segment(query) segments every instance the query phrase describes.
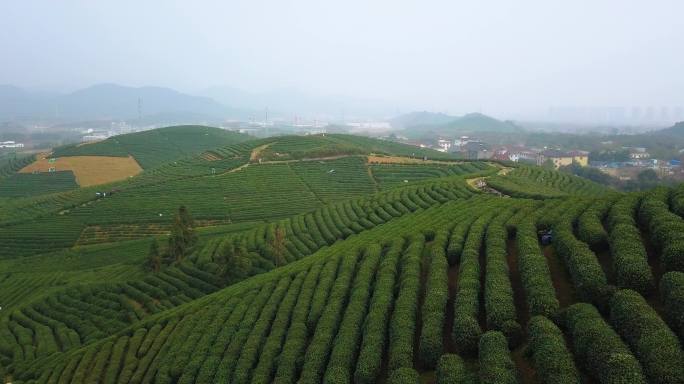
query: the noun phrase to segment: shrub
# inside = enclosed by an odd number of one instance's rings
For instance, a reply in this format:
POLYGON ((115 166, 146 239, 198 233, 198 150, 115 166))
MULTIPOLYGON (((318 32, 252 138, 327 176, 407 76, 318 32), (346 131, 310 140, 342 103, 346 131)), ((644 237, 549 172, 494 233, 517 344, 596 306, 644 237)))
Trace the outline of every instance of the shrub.
POLYGON ((500 331, 488 331, 480 338, 479 345, 480 381, 483 384, 514 384, 518 382, 515 365, 511 358, 506 337, 500 331))
POLYGON ((311 306, 307 319, 307 327, 309 334, 313 334, 317 323, 325 307, 326 301, 334 283, 338 267, 340 263, 340 257, 332 257, 326 262, 321 271, 318 285, 317 286, 312 299, 311 306))
POLYGON ((574 363, 572 355, 566 346, 563 334, 554 323, 545 317, 541 316, 535 316, 530 319, 528 326, 529 340, 529 349, 535 370, 542 383, 555 384, 577 384, 581 383, 581 378, 574 363))
POLYGON ((236 363, 233 378, 233 382, 246 382, 251 376, 251 370, 262 351, 262 347, 266 340, 272 323, 276 315, 279 306, 284 303, 287 299, 286 295, 289 291, 292 280, 288 277, 282 277, 278 283, 275 289, 270 296, 267 303, 259 315, 258 319, 250 328, 249 335, 240 349, 239 357, 236 363))
POLYGON ((516 236, 518 251, 518 268, 529 309, 532 315, 537 315, 552 316, 558 311, 559 303, 556 295, 547 261, 540 249, 537 238, 536 227, 529 221, 522 221, 520 225, 517 227, 516 236))
POLYGON ((397 279, 399 262, 404 241, 402 238, 393 240, 386 254, 383 258, 378 271, 375 286, 368 313, 364 323, 362 343, 360 348, 353 382, 361 384, 375 382, 380 372, 383 354, 386 346, 386 330, 388 326, 394 294, 394 289, 397 279))
POLYGON ((324 380, 328 383, 351 382, 353 377, 355 359, 362 334, 362 326, 367 312, 376 271, 381 255, 381 247, 377 244, 371 244, 366 247, 362 261, 355 278, 338 332, 335 337, 324 380))
POLYGON ((456 384, 463 383, 467 375, 466 369, 462 358, 455 354, 443 354, 440 358, 437 366, 436 375, 436 384, 456 384))
POLYGON ((507 234, 504 224, 513 214, 512 210, 502 212, 492 221, 487 228, 485 241, 486 247, 485 301, 486 318, 488 329, 498 330, 504 333, 514 346, 518 343, 521 334, 521 328, 516 319, 516 312, 513 297, 513 291, 510 281, 508 268, 506 244, 507 234))
POLYGON ((480 266, 479 255, 487 224, 492 214, 483 214, 471 226, 467 237, 465 241, 459 268, 459 279, 457 291, 454 303, 454 323, 452 331, 455 344, 462 354, 473 354, 477 349, 477 342, 482 332, 478 320, 478 316, 480 309, 480 301, 479 297, 481 288, 480 277, 480 266))
POLYGON ((447 249, 447 254, 449 265, 452 266, 456 265, 459 262, 463 248, 463 243, 469 228, 472 222, 472 219, 467 219, 460 222, 454 227, 452 231, 449 239, 449 243, 447 249))
MULTIPOLYGON (((277 369, 275 373, 275 382, 283 383, 294 382, 296 373, 303 363, 302 358, 305 349, 308 333, 306 321, 311 301, 317 288, 318 279, 321 274, 323 263, 316 263, 310 269, 305 279, 294 309, 292 315, 290 326, 287 331, 286 338, 282 346, 282 350, 277 358, 277 369)), ((258 377, 256 382, 259 382, 258 377)))
POLYGON ((577 240, 572 232, 570 225, 562 225, 557 226, 552 240, 556 250, 563 260, 580 299, 584 301, 591 302, 603 307, 612 293, 608 286, 606 277, 595 255, 585 243, 577 240))
POLYGON ((355 267, 360 251, 353 251, 341 257, 341 263, 339 272, 330 294, 327 304, 319 320, 312 338, 306 352, 300 380, 304 382, 321 382, 323 377, 335 336, 342 320, 342 316, 347 295, 354 277, 355 267))
POLYGON ((611 300, 610 318, 616 329, 631 347, 642 364, 644 371, 651 383, 668 383, 681 382, 684 378, 684 353, 676 336, 652 308, 637 292, 629 290, 621 290, 616 293, 611 300))
POLYGON ((636 225, 634 217, 639 200, 637 195, 628 195, 616 202, 610 210, 608 216, 608 223, 610 231, 609 242, 617 284, 620 288, 631 288, 643 294, 653 291, 654 285, 652 273, 647 261, 647 253, 642 241, 640 232, 636 225))
POLYGON ((401 368, 409 368, 413 366, 413 350, 416 321, 416 315, 420 285, 421 254, 424 246, 424 239, 417 234, 409 239, 409 244, 401 259, 401 268, 398 294, 391 317, 389 333, 389 369, 394 370, 401 368))
POLYGON ((634 226, 626 224, 618 224, 611 229, 610 238, 610 247, 613 258, 613 268, 615 272, 617 285, 622 288, 630 288, 644 294, 651 293, 654 287, 653 275, 647 261, 648 257, 638 229, 634 226))
POLYGON ((445 252, 447 237, 446 231, 441 231, 436 234, 430 250, 431 257, 430 262, 430 267, 427 278, 425 296, 422 308, 422 330, 420 338, 419 353, 422 363, 429 368, 434 368, 436 365, 443 348, 443 341, 442 334, 446 304, 448 299, 448 285, 447 276, 448 264, 445 252))
POLYGON ((684 240, 678 240, 666 245, 663 249, 661 258, 665 270, 672 271, 684 271, 684 240))
POLYGON ((262 286, 254 300, 247 304, 247 309, 243 316, 232 330, 232 336, 229 343, 225 347, 220 363, 216 369, 213 380, 216 381, 226 382, 230 380, 233 371, 239 357, 240 352, 248 337, 254 324, 256 323, 263 308, 268 305, 271 297, 276 287, 276 281, 272 281, 262 286))
MULTIPOLYGON (((256 359, 252 363, 256 366, 252 375, 251 383, 270 383, 277 357, 281 350, 285 335, 287 332, 291 314, 302 286, 306 272, 300 272, 293 280, 285 296, 279 306, 274 320, 270 325, 270 332, 261 351, 258 356, 251 356, 251 359, 256 359)), ((238 366, 242 363, 242 368, 248 371, 249 367, 245 367, 245 363, 248 359, 243 350, 238 366)))
POLYGON ((418 372, 414 369, 410 368, 399 368, 391 372, 389 379, 389 384, 420 384, 419 376, 418 372))
POLYGON ((670 190, 664 189, 656 189, 644 198, 639 209, 639 220, 641 224, 649 229, 651 241, 662 251, 661 262, 665 271, 684 271, 684 219, 669 211, 669 207, 666 203, 668 196, 670 190))
POLYGON ((577 228, 578 238, 593 248, 604 248, 607 244, 608 235, 602 223, 604 218, 608 212, 613 202, 613 199, 602 199, 595 202, 578 217, 577 228))
POLYGON ((603 319, 595 307, 585 303, 579 303, 566 308, 562 314, 563 323, 571 340, 577 361, 582 364, 591 376, 602 383, 646 383, 641 366, 617 334, 603 319))
POLYGON ((684 339, 684 273, 680 272, 668 272, 662 276, 660 283, 660 291, 666 314, 667 320, 672 328, 680 337, 680 339, 684 339))

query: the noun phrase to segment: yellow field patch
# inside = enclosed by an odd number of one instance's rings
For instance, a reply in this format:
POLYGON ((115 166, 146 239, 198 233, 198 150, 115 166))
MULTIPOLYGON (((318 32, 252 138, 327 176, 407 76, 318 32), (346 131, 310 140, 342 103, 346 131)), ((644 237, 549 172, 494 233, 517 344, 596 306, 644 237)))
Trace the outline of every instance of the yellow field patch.
POLYGON ((82 187, 104 184, 125 179, 140 173, 143 170, 133 157, 84 156, 73 156, 56 158, 54 162, 49 161, 49 156, 43 155, 39 155, 37 161, 25 167, 18 172, 22 173, 47 172, 52 168, 56 171, 73 171, 77 183, 82 187))

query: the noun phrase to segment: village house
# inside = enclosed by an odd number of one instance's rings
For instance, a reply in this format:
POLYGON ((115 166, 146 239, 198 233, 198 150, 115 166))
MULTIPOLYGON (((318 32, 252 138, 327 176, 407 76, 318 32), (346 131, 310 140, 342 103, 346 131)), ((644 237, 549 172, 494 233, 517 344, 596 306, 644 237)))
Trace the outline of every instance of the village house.
POLYGON ((1 142, 0 143, 0 148, 23 148, 24 146, 24 144, 22 143, 18 143, 14 141, 3 141, 1 142))
POLYGON ((555 168, 576 164, 583 167, 588 165, 588 152, 582 151, 570 151, 568 152, 556 150, 547 150, 540 153, 537 160, 537 165, 542 165, 550 160, 553 164, 555 168))
POLYGON ((650 153, 646 152, 646 148, 639 147, 635 147, 633 148, 629 148, 629 155, 630 159, 637 160, 647 159, 650 158, 650 153))

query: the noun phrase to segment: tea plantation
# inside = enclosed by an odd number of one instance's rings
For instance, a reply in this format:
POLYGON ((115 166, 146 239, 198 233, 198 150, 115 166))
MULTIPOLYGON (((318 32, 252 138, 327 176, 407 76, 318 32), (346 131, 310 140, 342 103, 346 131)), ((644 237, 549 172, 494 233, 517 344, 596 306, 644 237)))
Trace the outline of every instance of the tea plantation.
POLYGON ((55 149, 53 157, 76 156, 132 156, 145 170, 182 157, 199 153, 213 148, 249 140, 249 136, 210 127, 200 126, 177 126, 112 137, 103 141, 92 143, 71 145, 55 149))
POLYGON ((488 162, 460 162, 441 153, 435 162, 368 162, 370 154, 409 158, 423 155, 403 145, 345 135, 300 137, 286 136, 232 143, 151 167, 135 178, 106 187, 113 195, 93 198, 95 188, 0 200, 0 320, 0 376, 12 383, 664 383, 684 383, 684 187, 660 188, 638 193, 620 193, 584 179, 540 168, 488 162), (151 270, 151 239, 156 238, 165 252, 174 215, 183 204, 194 217, 198 238, 186 254, 151 270), (479 191, 473 181, 483 180, 487 187, 479 191))

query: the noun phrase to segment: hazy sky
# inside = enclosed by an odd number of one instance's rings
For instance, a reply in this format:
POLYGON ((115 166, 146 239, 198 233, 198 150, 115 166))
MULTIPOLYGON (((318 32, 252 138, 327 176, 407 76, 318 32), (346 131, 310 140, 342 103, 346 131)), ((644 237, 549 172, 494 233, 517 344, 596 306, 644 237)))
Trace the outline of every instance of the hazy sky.
POLYGON ((103 1, 7 0, 0 2, 0 82, 29 87, 55 87, 69 90, 101 82, 113 82, 129 85, 160 85, 194 93, 209 86, 226 85, 255 91, 291 87, 318 94, 337 94, 394 101, 398 105, 457 113, 476 110, 506 116, 557 106, 684 106, 684 1, 576 0, 502 1, 363 1, 289 0, 201 1, 103 1))

